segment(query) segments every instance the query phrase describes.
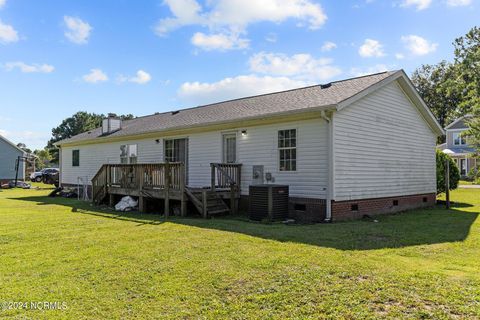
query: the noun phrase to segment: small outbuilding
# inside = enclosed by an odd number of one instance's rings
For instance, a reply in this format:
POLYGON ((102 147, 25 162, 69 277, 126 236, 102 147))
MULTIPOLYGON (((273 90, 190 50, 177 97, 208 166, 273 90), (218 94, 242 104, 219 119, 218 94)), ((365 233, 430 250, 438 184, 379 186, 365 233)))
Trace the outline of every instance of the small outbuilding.
MULTIPOLYGON (((0 182, 4 183, 9 181, 15 179, 16 175, 16 163, 20 156, 20 159, 26 156, 26 152, 18 147, 12 142, 0 135, 0 182)), ((25 162, 20 161, 18 171, 18 180, 25 180, 25 162)))

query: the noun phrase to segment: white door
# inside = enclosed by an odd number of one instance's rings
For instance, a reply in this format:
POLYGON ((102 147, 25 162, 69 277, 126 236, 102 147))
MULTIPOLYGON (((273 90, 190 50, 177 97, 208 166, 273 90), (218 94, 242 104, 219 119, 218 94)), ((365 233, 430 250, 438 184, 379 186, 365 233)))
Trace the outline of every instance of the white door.
POLYGON ((231 133, 233 134, 224 134, 223 137, 223 151, 222 162, 225 163, 236 163, 237 161, 237 142, 236 133, 231 133))

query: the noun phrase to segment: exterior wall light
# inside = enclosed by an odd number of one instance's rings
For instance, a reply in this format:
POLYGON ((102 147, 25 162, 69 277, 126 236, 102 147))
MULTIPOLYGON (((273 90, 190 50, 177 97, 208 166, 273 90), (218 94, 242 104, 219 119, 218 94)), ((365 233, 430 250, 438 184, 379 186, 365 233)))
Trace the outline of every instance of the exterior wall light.
POLYGON ((247 130, 242 130, 241 132, 242 136, 245 136, 243 137, 247 136, 247 130))

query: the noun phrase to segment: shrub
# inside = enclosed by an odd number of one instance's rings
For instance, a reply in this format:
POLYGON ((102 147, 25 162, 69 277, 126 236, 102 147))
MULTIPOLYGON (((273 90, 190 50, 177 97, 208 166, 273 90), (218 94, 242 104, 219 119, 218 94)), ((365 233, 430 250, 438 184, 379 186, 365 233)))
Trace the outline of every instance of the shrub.
POLYGON ((460 179, 460 175, 459 170, 452 158, 448 155, 444 153, 437 149, 436 154, 436 164, 437 186, 437 194, 445 192, 445 165, 447 158, 449 163, 449 176, 450 190, 454 190, 458 187, 458 183, 460 179))
POLYGON ((474 167, 469 171, 468 176, 469 180, 472 180, 475 184, 479 184, 480 182, 480 169, 477 165, 476 167, 474 167))

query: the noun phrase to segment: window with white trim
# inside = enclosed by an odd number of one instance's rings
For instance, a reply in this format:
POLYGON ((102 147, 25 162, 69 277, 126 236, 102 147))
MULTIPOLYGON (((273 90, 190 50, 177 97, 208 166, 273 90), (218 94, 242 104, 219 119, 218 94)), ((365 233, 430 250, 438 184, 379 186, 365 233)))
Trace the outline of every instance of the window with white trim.
POLYGON ((137 163, 137 146, 136 144, 132 144, 130 145, 121 145, 120 148, 120 163, 125 164, 133 164, 137 163))
POLYGON ((278 131, 278 143, 279 165, 279 171, 297 171, 297 149, 296 151, 297 143, 297 129, 289 129, 287 130, 282 130, 278 131))
POLYGON ((459 132, 453 132, 453 139, 454 145, 466 145, 466 140, 465 136, 464 136, 459 132))

